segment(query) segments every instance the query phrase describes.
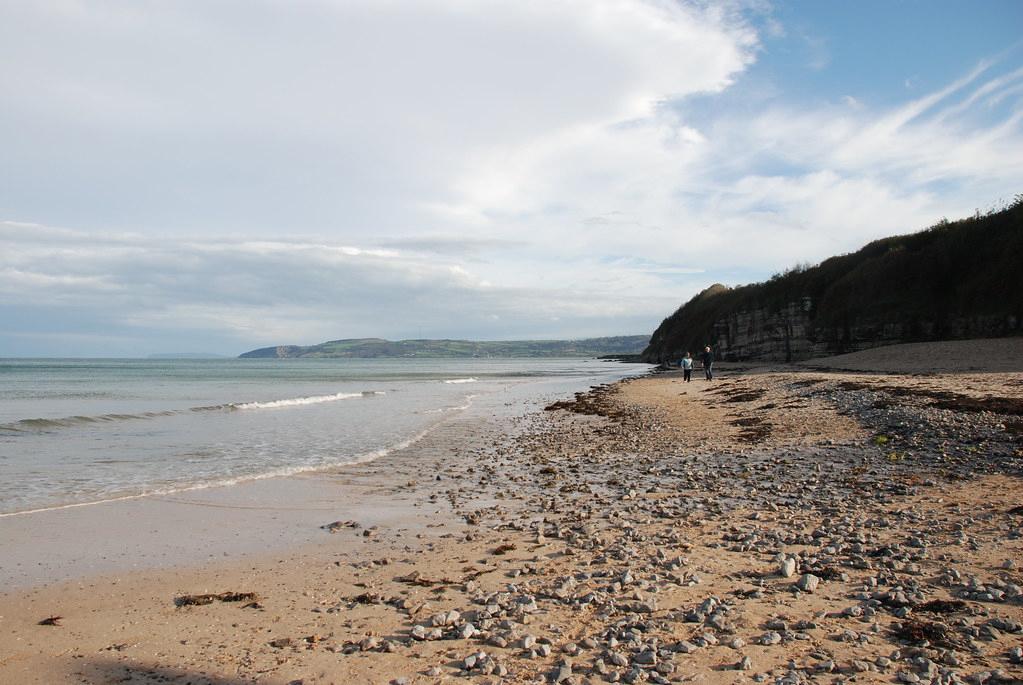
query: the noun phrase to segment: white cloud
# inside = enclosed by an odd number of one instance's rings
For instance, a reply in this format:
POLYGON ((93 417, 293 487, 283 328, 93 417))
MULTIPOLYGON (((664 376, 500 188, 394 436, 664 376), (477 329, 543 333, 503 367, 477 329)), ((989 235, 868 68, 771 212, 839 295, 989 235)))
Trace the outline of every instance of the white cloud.
MULTIPOLYGON (((744 14, 770 15, 760 3, 691 3, 672 0, 372 1, 317 0, 289 5, 222 0, 201 3, 67 2, 8 4, 0 8, 0 212, 0 304, 35 326, 31 306, 64 317, 90 317, 136 341, 144 330, 179 331, 216 341, 221 349, 353 335, 571 336, 649 331, 681 301, 714 280, 732 282, 857 248, 871 238, 916 229, 1017 193, 1023 179, 1022 70, 986 60, 943 87, 882 108, 866 93, 838 91, 832 104, 798 102, 752 78, 749 69, 764 48, 744 14)), ((806 45, 807 38, 767 15, 765 35, 806 45)), ((827 65, 829 45, 809 41, 818 69, 827 65)))
POLYGON ((54 274, 31 271, 25 271, 13 268, 0 269, 0 290, 22 292, 26 289, 50 289, 54 288, 82 290, 106 291, 117 290, 118 286, 101 277, 61 274, 54 274))
MULTIPOLYGON (((293 242, 227 242, 217 239, 166 240, 142 235, 109 240, 97 247, 89 233, 42 230, 35 240, 22 234, 17 252, 21 268, 7 266, 14 253, 0 239, 0 309, 30 308, 44 318, 50 310, 67 307, 86 313, 103 327, 135 334, 146 330, 156 335, 181 329, 203 333, 238 351, 261 344, 285 342, 312 343, 328 338, 380 335, 403 337, 423 328, 435 335, 480 336, 497 321, 502 321, 504 336, 552 335, 543 329, 552 315, 580 329, 579 335, 596 334, 625 322, 656 315, 668 303, 632 296, 614 299, 615 276, 598 291, 553 284, 540 288, 521 282, 495 286, 470 265, 432 253, 293 242)), ((558 276, 583 273, 571 268, 558 276)))
MULTIPOLYGON (((277 170, 263 165, 287 165, 287 173, 320 176, 311 182, 344 198, 388 179, 386 188, 370 188, 374 197, 392 190, 429 204, 466 157, 489 146, 530 145, 536 139, 648 115, 661 99, 721 90, 750 62, 755 35, 742 25, 726 24, 718 13, 666 0, 524 0, 520 2, 323 2, 285 8, 241 2, 147 4, 129 3, 8 6, 0 30, 0 59, 19 68, 0 70, 0 92, 14 94, 7 103, 9 136, 33 139, 33 121, 45 121, 62 130, 56 141, 33 140, 75 170, 85 153, 91 171, 126 184, 125 191, 139 190, 132 166, 140 162, 147 177, 159 176, 168 186, 146 188, 147 225, 159 225, 180 214, 171 204, 187 200, 199 205, 216 202, 198 187, 219 172, 218 187, 241 183, 246 190, 267 177, 277 181, 277 170)), ((239 205, 234 212, 256 224, 260 219, 239 205)), ((319 196, 319 209, 337 214, 337 207, 319 196)), ((73 198, 87 205, 105 198, 73 198)), ((296 212, 297 220, 308 221, 306 210, 296 212)))
MULTIPOLYGON (((776 103, 750 116, 725 114, 700 131, 674 110, 662 110, 626 126, 590 126, 535 141, 531 145, 498 147, 475 159, 456 184, 461 213, 485 218, 490 226, 529 226, 534 243, 566 254, 656 255, 658 259, 709 269, 779 269, 796 262, 819 260, 835 253, 851 250, 874 238, 923 228, 942 217, 971 214, 977 202, 1012 197, 1023 177, 1023 139, 1018 122, 1023 113, 1019 106, 995 124, 975 121, 981 97, 955 98, 990 66, 983 64, 944 88, 887 110, 856 101, 856 107, 823 105, 811 108, 776 103), (938 191, 934 184, 952 185, 938 191)), ((1004 93, 1015 84, 1014 78, 990 80, 981 95, 1004 93)))

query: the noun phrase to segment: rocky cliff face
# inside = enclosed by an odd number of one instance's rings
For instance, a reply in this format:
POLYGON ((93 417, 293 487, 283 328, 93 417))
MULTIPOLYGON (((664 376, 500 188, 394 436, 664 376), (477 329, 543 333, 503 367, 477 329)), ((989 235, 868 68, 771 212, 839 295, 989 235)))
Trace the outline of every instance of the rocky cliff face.
POLYGON ((732 288, 716 284, 699 293, 661 323, 642 356, 646 362, 677 360, 686 350, 696 354, 707 344, 713 345, 718 359, 791 361, 848 352, 895 343, 1023 335, 1023 194, 1013 204, 998 212, 954 222, 943 222, 923 232, 877 240, 854 253, 833 257, 813 267, 792 269, 765 282, 732 288))
POLYGON ((790 303, 781 310, 773 312, 762 309, 735 312, 714 323, 712 343, 720 358, 732 360, 742 359, 791 360, 817 356, 826 344, 817 341, 814 329, 808 313, 810 304, 790 303))
POLYGON ((715 322, 711 339, 718 358, 730 361, 751 360, 780 361, 795 361, 914 341, 999 337, 1023 332, 1015 316, 981 316, 936 322, 919 320, 855 325, 840 328, 815 325, 811 316, 813 304, 808 297, 797 303, 791 303, 777 311, 762 309, 735 312, 715 322))

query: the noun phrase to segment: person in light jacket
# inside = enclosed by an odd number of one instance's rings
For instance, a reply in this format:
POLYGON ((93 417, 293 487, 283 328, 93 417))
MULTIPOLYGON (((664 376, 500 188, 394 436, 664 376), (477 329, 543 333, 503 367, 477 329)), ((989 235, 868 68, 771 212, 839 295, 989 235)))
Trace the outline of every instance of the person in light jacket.
POLYGON ((680 361, 680 365, 683 371, 684 382, 691 382, 691 379, 694 361, 691 356, 690 352, 687 351, 683 359, 680 361))

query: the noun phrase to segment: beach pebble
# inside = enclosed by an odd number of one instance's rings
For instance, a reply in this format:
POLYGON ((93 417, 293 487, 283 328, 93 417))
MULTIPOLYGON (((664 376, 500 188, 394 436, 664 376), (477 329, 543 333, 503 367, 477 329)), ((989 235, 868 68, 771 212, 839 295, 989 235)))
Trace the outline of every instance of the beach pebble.
POLYGON ((834 661, 829 659, 830 660, 821 661, 815 665, 815 670, 819 672, 826 673, 830 673, 835 671, 836 665, 834 661))
POLYGON ((817 588, 820 582, 820 578, 818 576, 811 574, 804 574, 796 581, 795 585, 800 591, 808 593, 813 593, 817 588))
POLYGON ((866 672, 872 670, 871 663, 862 660, 854 659, 850 663, 850 668, 855 672, 866 672))
POLYGON ((553 678, 553 682, 559 684, 569 682, 573 675, 572 667, 570 663, 563 663, 557 667, 553 678))
POLYGON ((633 663, 643 665, 657 665, 657 655, 655 651, 651 650, 643 651, 633 657, 633 663))

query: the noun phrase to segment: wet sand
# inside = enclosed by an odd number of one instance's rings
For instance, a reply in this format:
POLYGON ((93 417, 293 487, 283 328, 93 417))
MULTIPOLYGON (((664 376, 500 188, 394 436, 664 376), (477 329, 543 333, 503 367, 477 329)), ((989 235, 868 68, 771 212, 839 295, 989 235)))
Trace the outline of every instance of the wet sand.
MULTIPOLYGON (((93 683, 688 682, 1009 682, 1023 678, 1023 486, 1023 366, 1006 371, 1005 354, 1023 361, 1023 345, 1014 340, 994 371, 977 367, 968 375, 914 366, 907 374, 834 371, 849 361, 822 360, 818 367, 721 368, 718 380, 683 383, 676 373, 618 383, 520 418, 456 426, 406 452, 336 474, 323 497, 294 503, 301 515, 281 513, 295 494, 275 501, 281 512, 250 516, 244 508, 202 507, 204 515, 184 520, 205 557, 189 563, 132 570, 127 558, 115 559, 107 574, 10 591, 0 597, 0 682, 93 683), (187 594, 253 592, 257 598, 177 606, 187 594), (319 526, 338 520, 334 534, 319 526)), ((879 371, 883 358, 860 353, 857 362, 879 371)), ((919 357, 891 348, 877 355, 919 357)), ((110 514, 131 519, 130 508, 110 514)))

